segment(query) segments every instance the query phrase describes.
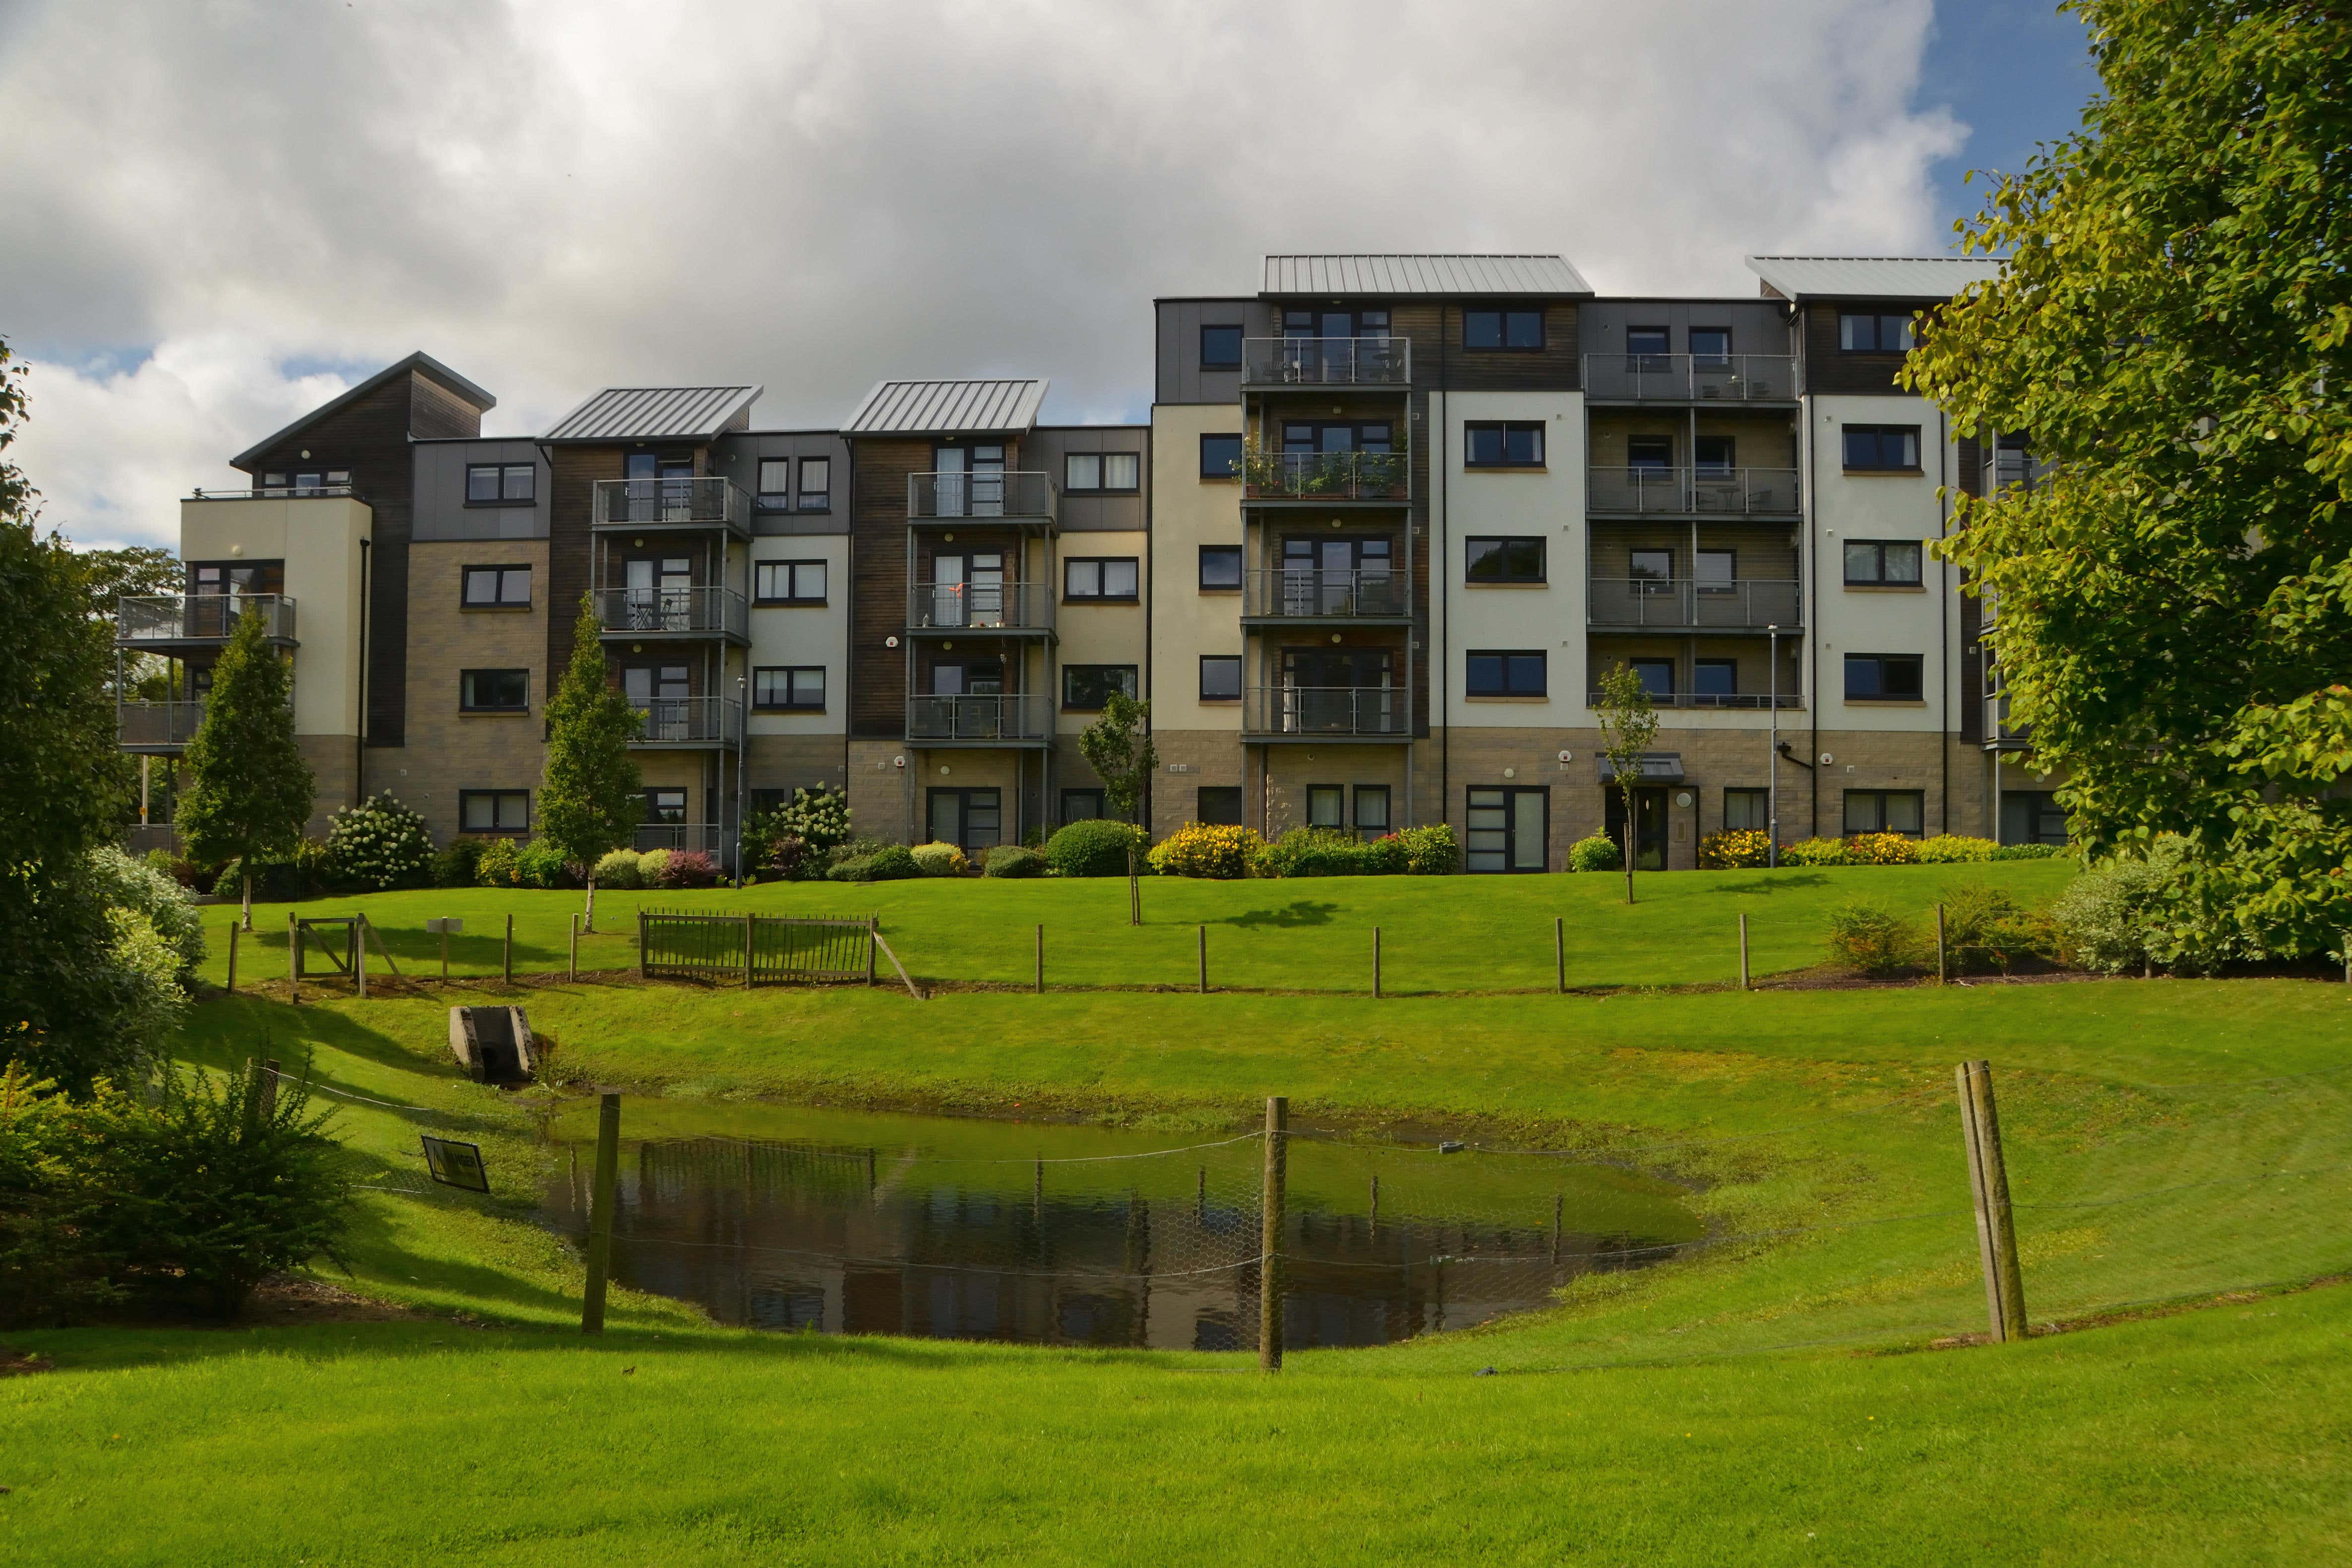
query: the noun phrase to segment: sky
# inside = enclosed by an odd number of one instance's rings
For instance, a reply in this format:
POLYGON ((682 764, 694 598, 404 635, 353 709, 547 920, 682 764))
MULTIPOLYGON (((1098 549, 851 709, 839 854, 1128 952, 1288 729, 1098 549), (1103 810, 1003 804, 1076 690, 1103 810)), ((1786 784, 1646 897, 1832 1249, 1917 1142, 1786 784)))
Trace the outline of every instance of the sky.
POLYGON ((1936 254, 1974 201, 1963 171, 2020 166, 2038 141, 2068 134, 2095 84, 2079 25, 2036 4, 1916 0, 1493 0, 1478 6, 1356 0, 677 0, 657 6, 604 0, 7 0, 0 5, 0 208, 12 215, 0 278, 0 334, 27 364, 31 419, 10 454, 45 496, 43 520, 84 546, 173 541, 180 496, 240 482, 226 459, 383 365, 421 348, 499 396, 487 434, 533 433, 601 385, 761 383, 759 426, 834 425, 884 376, 1043 375, 1050 422, 1148 417, 1152 297, 1254 292, 1266 251, 1493 250, 1564 253, 1602 293, 1754 293, 1748 253, 1936 254))

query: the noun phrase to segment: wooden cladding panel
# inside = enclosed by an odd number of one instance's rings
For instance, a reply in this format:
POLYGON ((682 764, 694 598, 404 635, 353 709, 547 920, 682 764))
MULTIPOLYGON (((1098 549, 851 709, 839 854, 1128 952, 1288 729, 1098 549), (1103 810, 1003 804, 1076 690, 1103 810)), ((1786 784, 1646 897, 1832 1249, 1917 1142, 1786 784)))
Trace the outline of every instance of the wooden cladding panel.
POLYGON ((900 738, 905 734, 906 650, 890 648, 887 642, 903 630, 908 565, 907 546, 908 476, 933 470, 932 444, 927 439, 873 438, 853 442, 851 651, 849 664, 851 735, 863 738, 900 738))
POLYGON ((481 410, 424 374, 412 371, 413 401, 409 433, 421 438, 479 437, 481 410))
POLYGON ((571 660, 581 599, 590 591, 593 557, 593 509, 594 482, 624 477, 623 450, 617 447, 557 445, 550 449, 550 550, 546 603, 548 608, 548 680, 550 688, 562 680, 571 660))

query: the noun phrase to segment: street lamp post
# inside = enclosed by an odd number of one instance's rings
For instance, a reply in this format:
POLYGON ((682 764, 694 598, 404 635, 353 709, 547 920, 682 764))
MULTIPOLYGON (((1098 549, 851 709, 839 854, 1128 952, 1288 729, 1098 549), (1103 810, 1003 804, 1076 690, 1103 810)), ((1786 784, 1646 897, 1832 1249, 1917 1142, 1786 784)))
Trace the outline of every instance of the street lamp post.
POLYGON ((1778 757, 1777 724, 1778 693, 1777 623, 1768 625, 1768 641, 1769 733, 1768 759, 1768 866, 1778 868, 1777 769, 1778 757))
POLYGON ((747 683, 744 677, 738 675, 739 714, 743 722, 743 729, 739 734, 738 758, 738 784, 734 855, 735 880, 739 890, 744 883, 746 868, 744 863, 745 789, 749 733, 748 721, 749 714, 747 683))

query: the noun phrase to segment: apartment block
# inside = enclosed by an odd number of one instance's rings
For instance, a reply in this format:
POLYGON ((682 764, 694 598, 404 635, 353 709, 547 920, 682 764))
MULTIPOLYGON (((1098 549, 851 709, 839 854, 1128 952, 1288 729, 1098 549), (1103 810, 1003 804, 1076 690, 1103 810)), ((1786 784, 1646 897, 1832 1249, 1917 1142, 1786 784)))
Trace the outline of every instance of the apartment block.
MULTIPOLYGON (((1896 379, 1916 318, 1997 264, 1969 258, 1752 257, 1750 298, 1601 297, 1559 255, 1269 256, 1254 293, 1157 300, 1148 423, 1045 424, 1045 378, 884 379, 833 429, 758 429, 759 386, 604 388, 535 436, 481 436, 490 394, 425 355, 413 355, 233 459, 251 488, 183 504, 184 594, 121 606, 122 653, 166 660, 173 700, 122 706, 124 746, 166 758, 185 744, 231 617, 259 604, 295 660, 297 726, 330 809, 387 789, 424 812, 437 836, 531 832, 549 688, 572 659, 583 601, 611 680, 644 716, 645 847, 697 847, 729 860, 743 813, 806 785, 843 789, 862 831, 982 849, 1105 810, 1076 740, 1114 690, 1150 698, 1159 759, 1144 815, 1156 835, 1192 821, 1380 832, 1442 821, 1454 825, 1472 872, 1556 871, 1577 838, 1625 827, 1594 710, 1604 674, 1630 669, 1662 713, 1632 808, 1642 864, 1686 868, 1709 831, 1776 826, 1781 840, 1867 830, 2049 840, 2065 830, 1978 644, 1988 615, 1930 548, 1949 528, 1949 493, 2038 479, 2022 435, 1956 432, 1896 379)), ((167 835, 168 791, 150 791, 150 837, 167 835)))

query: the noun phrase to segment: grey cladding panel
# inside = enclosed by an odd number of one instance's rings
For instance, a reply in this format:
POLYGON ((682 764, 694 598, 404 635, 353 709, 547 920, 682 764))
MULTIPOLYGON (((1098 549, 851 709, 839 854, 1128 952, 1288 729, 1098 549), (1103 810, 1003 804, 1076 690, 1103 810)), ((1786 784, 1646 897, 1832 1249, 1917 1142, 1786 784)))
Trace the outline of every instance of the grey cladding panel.
POLYGON ((1272 308, 1258 299, 1238 298, 1228 300, 1167 300, 1157 303, 1157 402, 1167 403, 1237 403, 1241 386, 1239 371, 1203 371, 1201 361, 1202 328, 1211 325, 1237 325, 1247 338, 1274 335, 1272 308))
POLYGON ((1059 525, 1064 533, 1088 531, 1142 531, 1148 528, 1150 483, 1150 427, 1140 425, 1038 427, 1026 447, 1061 489, 1059 525), (1138 486, 1134 493, 1087 494, 1068 488, 1066 456, 1074 454, 1128 453, 1137 455, 1138 486))
POLYGON ((784 459, 793 462, 795 483, 793 505, 790 511, 755 506, 751 523, 755 535, 778 537, 850 533, 848 492, 851 472, 849 444, 835 431, 744 433, 726 437, 711 447, 709 471, 730 479, 748 495, 759 496, 762 460, 784 459), (830 461, 825 507, 801 509, 798 479, 804 472, 801 460, 820 457, 830 461))
POLYGON ((415 467, 414 538, 420 540, 513 539, 547 538, 549 530, 550 471, 537 444, 528 438, 419 442, 413 449, 415 467), (533 502, 519 506, 470 506, 466 502, 467 465, 494 463, 503 465, 525 463, 534 465, 533 502))
POLYGON ((1693 327, 1730 329, 1732 353, 1785 355, 1796 352, 1794 330, 1783 319, 1784 307, 1766 300, 1674 298, 1647 301, 1606 300, 1587 303, 1580 308, 1581 345, 1588 354, 1622 351, 1627 326, 1668 327, 1670 353, 1690 352, 1687 332, 1693 327))

